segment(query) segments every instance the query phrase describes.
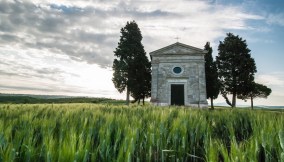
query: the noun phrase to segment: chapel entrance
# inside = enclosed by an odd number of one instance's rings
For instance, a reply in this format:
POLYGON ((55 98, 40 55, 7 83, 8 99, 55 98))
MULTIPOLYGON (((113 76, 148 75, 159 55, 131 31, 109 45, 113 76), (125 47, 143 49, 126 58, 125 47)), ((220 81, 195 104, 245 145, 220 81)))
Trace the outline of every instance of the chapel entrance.
POLYGON ((184 105, 184 84, 171 84, 171 105, 184 105))

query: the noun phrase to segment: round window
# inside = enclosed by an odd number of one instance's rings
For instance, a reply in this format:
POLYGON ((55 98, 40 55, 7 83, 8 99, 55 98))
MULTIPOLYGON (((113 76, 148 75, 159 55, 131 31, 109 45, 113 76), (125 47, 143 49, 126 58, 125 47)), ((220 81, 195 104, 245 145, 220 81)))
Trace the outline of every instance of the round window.
POLYGON ((181 67, 174 67, 173 70, 174 73, 179 74, 183 71, 182 70, 181 67))

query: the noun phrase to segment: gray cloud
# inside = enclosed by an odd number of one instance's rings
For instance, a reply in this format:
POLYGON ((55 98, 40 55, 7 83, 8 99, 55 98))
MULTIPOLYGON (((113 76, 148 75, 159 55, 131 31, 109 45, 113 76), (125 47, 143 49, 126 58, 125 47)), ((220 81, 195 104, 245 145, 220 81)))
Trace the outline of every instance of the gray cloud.
POLYGON ((57 92, 63 93, 61 92, 66 93, 80 93, 80 92, 78 87, 74 87, 70 86, 71 87, 66 87, 51 85, 44 86, 40 87, 24 86, 17 86, 1 85, 0 83, 0 90, 3 89, 8 89, 22 91, 20 90, 27 91, 42 91, 46 93, 50 93, 52 92, 59 93, 57 92))
MULTIPOLYGON (((92 1, 92 3, 84 1, 73 1, 69 3, 63 1, 57 4, 49 2, 32 3, 31 1, 10 1, 2 0, 0 4, 0 41, 2 45, 12 45, 20 51, 23 49, 33 49, 46 50, 52 53, 57 54, 67 55, 73 60, 86 62, 90 64, 97 64, 103 67, 109 67, 112 63, 113 57, 113 52, 117 45, 120 33, 120 28, 125 25, 127 20, 137 20, 142 31, 142 34, 146 32, 145 39, 159 42, 154 45, 161 44, 166 41, 164 37, 173 34, 182 34, 189 33, 191 39, 203 37, 199 33, 206 33, 206 40, 218 38, 222 30, 229 29, 245 29, 245 24, 243 20, 250 19, 258 19, 257 16, 243 13, 231 15, 236 12, 236 8, 230 9, 225 8, 219 13, 214 10, 220 10, 222 6, 213 7, 205 3, 207 1, 195 2, 182 1, 186 5, 173 7, 169 4, 161 1, 149 1, 146 3, 142 1, 92 1), (199 15, 197 19, 195 15, 199 15), (216 17, 220 17, 217 21, 216 17), (200 7, 200 10, 195 9, 200 7)), ((146 42, 145 50, 154 48, 153 43, 146 42)))
POLYGON ((0 70, 0 75, 3 76, 3 75, 10 76, 18 76, 23 74, 12 73, 14 72, 9 72, 2 70, 0 70))
MULTIPOLYGON (((13 86, 15 85, 5 85, 0 83, 0 90, 9 90, 26 91, 43 92, 46 94, 53 93, 57 93, 57 94, 61 93, 70 94, 70 93, 75 94, 87 93, 91 94, 95 92, 92 90, 86 89, 85 87, 73 86, 68 85, 68 86, 57 85, 47 84, 43 84, 40 86, 36 86, 36 87, 29 85, 13 86)), ((100 93, 102 96, 106 95, 110 95, 114 92, 106 90, 100 90, 100 93)))
POLYGON ((103 67, 106 67, 112 65, 113 51, 118 43, 120 24, 116 24, 111 22, 106 21, 110 16, 114 18, 126 17, 139 18, 160 17, 175 16, 176 14, 162 10, 142 11, 129 4, 122 2, 115 6, 110 8, 103 8, 92 6, 81 7, 72 5, 64 6, 66 5, 46 4, 37 4, 27 1, 19 2, 21 1, 0 1, 0 33, 1 31, 0 40, 2 44, 14 44, 21 48, 27 48, 44 50, 69 56, 73 60, 86 62, 90 64, 97 64, 103 67))
POLYGON ((52 68, 40 67, 36 67, 19 63, 16 64, 12 62, 2 62, 0 59, 0 64, 4 65, 10 68, 8 69, 10 70, 1 70, 0 68, 0 76, 13 76, 27 78, 35 78, 46 79, 52 81, 61 82, 66 75, 73 76, 78 76, 77 74, 66 72, 58 68, 52 68))
MULTIPOLYGON (((101 65, 109 65, 111 62, 98 52, 101 48, 103 43, 108 37, 108 35, 96 35, 92 33, 84 32, 82 36, 71 33, 76 26, 80 28, 89 27, 91 24, 81 25, 80 19, 82 19, 80 15, 74 16, 75 15, 70 13, 75 9, 62 6, 65 12, 61 12, 56 8, 48 6, 44 7, 37 6, 29 2, 25 2, 21 3, 16 1, 12 3, 5 1, 0 2, 0 6, 5 6, 0 8, 1 15, 0 16, 1 19, 0 30, 5 33, 0 35, 1 43, 14 44, 23 48, 46 49, 52 52, 60 52, 61 54, 68 55, 72 58, 90 63, 95 63, 101 65)), ((91 14, 88 10, 85 14, 91 14)), ((81 16, 91 16, 82 14, 81 16)))
POLYGON ((149 11, 142 11, 138 9, 140 8, 135 7, 135 2, 128 4, 123 1, 121 1, 114 10, 111 11, 111 14, 116 15, 122 15, 126 16, 127 15, 131 15, 135 18, 144 17, 142 18, 153 17, 166 17, 170 16, 172 17, 177 16, 181 16, 177 14, 172 12, 165 11, 158 9, 153 10, 149 11))
POLYGON ((52 89, 49 87, 44 87, 46 88, 42 87, 34 87, 20 86, 15 86, 1 85, 0 83, 0 89, 9 89, 24 90, 38 90, 50 92, 55 90, 53 89, 52 89))
POLYGON ((17 43, 20 42, 21 38, 20 38, 17 36, 10 34, 0 34, 0 41, 3 43, 10 43, 8 42, 12 43, 11 42, 17 43))

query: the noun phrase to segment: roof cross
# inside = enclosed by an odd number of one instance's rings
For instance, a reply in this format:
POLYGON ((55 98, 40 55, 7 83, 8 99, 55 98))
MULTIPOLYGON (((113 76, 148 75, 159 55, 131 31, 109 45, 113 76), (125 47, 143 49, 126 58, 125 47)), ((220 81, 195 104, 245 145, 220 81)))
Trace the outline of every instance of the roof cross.
POLYGON ((178 37, 173 38, 177 40, 178 43, 180 38, 177 36, 178 37))

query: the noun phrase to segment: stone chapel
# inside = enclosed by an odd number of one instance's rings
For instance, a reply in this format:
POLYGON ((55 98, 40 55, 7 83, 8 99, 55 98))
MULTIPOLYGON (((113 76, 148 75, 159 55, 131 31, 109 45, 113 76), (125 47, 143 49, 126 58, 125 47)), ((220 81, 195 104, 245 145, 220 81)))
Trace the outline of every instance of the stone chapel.
POLYGON ((204 56, 207 51, 201 49, 177 42, 173 44, 157 50, 152 52, 150 52, 152 68, 151 103, 162 106, 173 105, 182 105, 194 107, 207 108, 206 92, 205 65, 204 56))

